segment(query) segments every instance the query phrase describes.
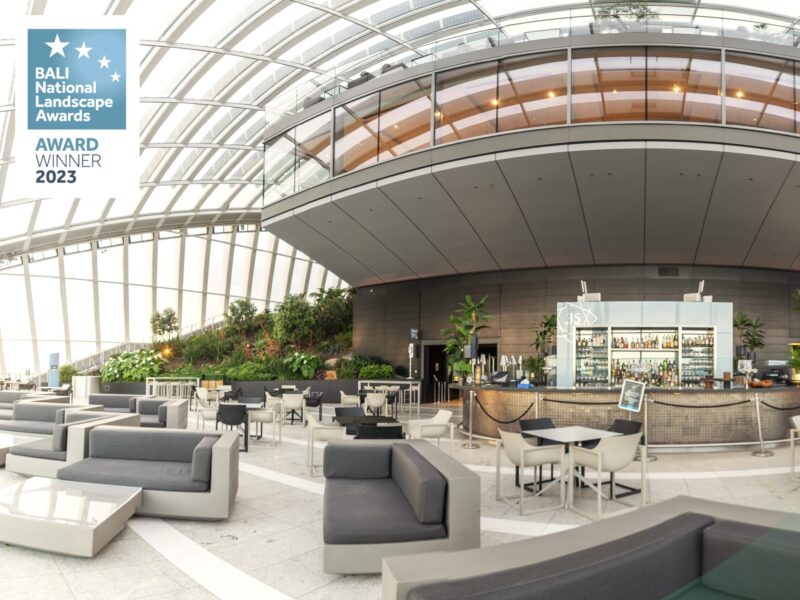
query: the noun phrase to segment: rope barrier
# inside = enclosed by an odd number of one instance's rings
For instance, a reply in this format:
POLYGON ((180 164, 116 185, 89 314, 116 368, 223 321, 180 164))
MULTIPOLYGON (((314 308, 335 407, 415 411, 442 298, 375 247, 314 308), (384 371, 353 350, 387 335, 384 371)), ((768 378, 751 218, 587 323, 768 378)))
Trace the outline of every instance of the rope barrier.
POLYGON ((516 422, 523 418, 531 409, 534 406, 535 402, 530 403, 527 409, 515 419, 507 420, 507 421, 498 419, 492 416, 485 408, 481 403, 479 399, 477 394, 475 394, 475 401, 477 404, 486 415, 489 418, 496 423, 508 425, 516 422))
POLYGON ((674 403, 669 403, 661 401, 655 400, 651 401, 655 404, 679 408, 698 409, 712 409, 728 407, 740 405, 749 403, 752 400, 746 400, 729 403, 714 405, 703 406, 682 404, 674 403))
POLYGON ((542 398, 542 402, 547 402, 560 404, 583 405, 591 406, 618 405, 618 401, 610 402, 585 402, 571 401, 542 398))
POLYGON ((762 404, 774 410, 783 411, 791 411, 800 409, 800 405, 792 407, 778 407, 771 404, 763 400, 759 400, 762 404))

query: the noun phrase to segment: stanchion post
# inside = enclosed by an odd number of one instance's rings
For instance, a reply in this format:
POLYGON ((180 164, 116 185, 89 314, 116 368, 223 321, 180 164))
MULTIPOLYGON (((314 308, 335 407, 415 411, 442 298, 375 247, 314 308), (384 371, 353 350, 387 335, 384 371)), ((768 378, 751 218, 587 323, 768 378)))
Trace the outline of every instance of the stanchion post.
POLYGON ((469 392, 469 419, 468 440, 462 443, 462 448, 467 449, 475 449, 479 448, 479 444, 475 443, 473 440, 473 422, 474 404, 473 399, 475 394, 474 390, 470 389, 469 392))
POLYGON ((655 401, 647 394, 644 399, 643 414, 643 430, 644 444, 642 444, 644 451, 644 456, 640 455, 635 459, 637 460, 647 462, 653 462, 657 460, 656 456, 649 453, 648 411, 648 404, 655 401))
POLYGON ((773 456, 773 452, 765 449, 763 437, 761 416, 759 395, 754 393, 753 401, 755 402, 756 408, 757 425, 760 448, 760 450, 753 452, 753 456, 760 457, 768 457, 773 456))

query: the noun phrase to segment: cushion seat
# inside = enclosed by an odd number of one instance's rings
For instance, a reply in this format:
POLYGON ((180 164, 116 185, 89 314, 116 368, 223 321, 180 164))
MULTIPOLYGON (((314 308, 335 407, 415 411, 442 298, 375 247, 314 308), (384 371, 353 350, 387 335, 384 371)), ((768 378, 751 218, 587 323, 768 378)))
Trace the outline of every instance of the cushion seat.
POLYGON ((166 426, 166 424, 160 421, 158 415, 144 414, 140 414, 140 423, 141 427, 145 427, 162 428, 166 426))
POLYGON ((52 460, 66 461, 66 451, 53 450, 53 446, 52 441, 48 438, 15 446, 10 449, 10 453, 15 455, 52 460))
POLYGON ((404 542, 444 538, 448 535, 445 527, 442 523, 424 524, 419 522, 399 486, 391 478, 373 479, 344 479, 328 478, 325 484, 324 507, 324 540, 326 544, 362 544, 404 542))
POLYGON ((7 431, 12 431, 26 433, 52 434, 55 424, 54 422, 40 421, 12 420, 4 420, 0 422, 0 430, 7 431))
POLYGON ((121 413, 128 414, 132 412, 130 409, 126 408, 108 407, 104 407, 103 413, 104 412, 117 413, 121 413))
POLYGON ((57 474, 59 479, 87 482, 92 483, 139 487, 152 490, 194 492, 201 492, 209 490, 209 482, 192 480, 192 463, 154 460, 135 460, 96 458, 87 459, 60 469, 57 474))
POLYGON ((13 410, 6 409, 0 408, 0 420, 12 420, 13 418, 13 410))

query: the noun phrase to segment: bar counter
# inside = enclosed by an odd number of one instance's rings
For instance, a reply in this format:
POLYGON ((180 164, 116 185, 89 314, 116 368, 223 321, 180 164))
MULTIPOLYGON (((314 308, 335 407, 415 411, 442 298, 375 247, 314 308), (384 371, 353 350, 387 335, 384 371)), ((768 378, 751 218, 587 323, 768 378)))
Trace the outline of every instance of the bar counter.
MULTIPOLYGON (((791 426, 791 417, 800 414, 800 387, 777 386, 772 388, 743 388, 707 390, 699 388, 648 388, 648 436, 650 445, 674 446, 715 444, 758 443, 758 435, 755 397, 759 398, 764 442, 786 440, 791 426)), ((497 427, 510 431, 519 431, 519 418, 550 417, 557 426, 582 425, 606 430, 615 419, 643 420, 643 413, 632 413, 617 408, 620 388, 571 388, 539 387, 528 389, 493 386, 452 386, 462 391, 464 399, 464 429, 469 428, 469 391, 476 391, 475 413, 473 417, 473 433, 497 439, 497 427)))

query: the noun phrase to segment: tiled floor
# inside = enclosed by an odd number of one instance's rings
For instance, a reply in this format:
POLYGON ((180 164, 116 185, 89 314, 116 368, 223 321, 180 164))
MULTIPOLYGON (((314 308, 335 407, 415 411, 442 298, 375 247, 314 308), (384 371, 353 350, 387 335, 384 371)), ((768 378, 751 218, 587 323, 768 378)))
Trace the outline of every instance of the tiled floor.
MULTIPOLYGON (((335 576, 322 571, 322 477, 309 477, 306 466, 305 430, 297 425, 284 428, 284 443, 273 449, 267 440, 251 443, 250 452, 241 454, 240 485, 234 513, 228 522, 204 522, 134 518, 124 532, 93 559, 70 558, 0 545, 0 565, 4 565, 0 599, 65 599, 168 598, 172 600, 221 597, 352 599, 380 597, 380 576, 335 576)), ((649 466, 653 502, 682 494, 747 505, 791 511, 800 511, 800 483, 791 480, 787 474, 788 448, 779 448, 771 458, 754 458, 749 452, 662 454, 649 466)), ((589 521, 571 512, 552 510, 521 517, 517 507, 495 502, 494 470, 495 448, 491 443, 481 441, 479 450, 464 450, 457 443, 453 456, 479 473, 482 481, 482 545, 492 545, 538 535, 545 535, 584 524, 589 521)), ((557 502, 556 488, 546 498, 526 500, 526 506, 531 509, 557 502)), ((638 462, 619 478, 623 482, 638 485, 638 462)), ((575 501, 590 511, 595 503, 588 492, 579 492, 575 501)), ((512 491, 513 475, 507 462, 502 481, 506 494, 512 491)), ((0 485, 17 480, 19 476, 0 470, 0 485)), ((625 508, 617 503, 610 510, 625 508)))

